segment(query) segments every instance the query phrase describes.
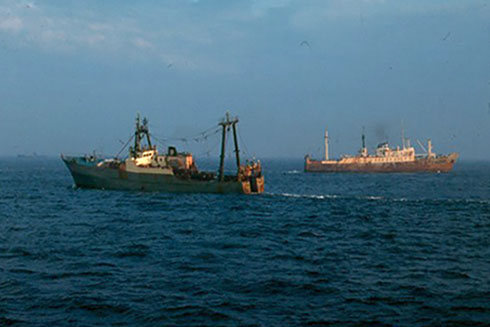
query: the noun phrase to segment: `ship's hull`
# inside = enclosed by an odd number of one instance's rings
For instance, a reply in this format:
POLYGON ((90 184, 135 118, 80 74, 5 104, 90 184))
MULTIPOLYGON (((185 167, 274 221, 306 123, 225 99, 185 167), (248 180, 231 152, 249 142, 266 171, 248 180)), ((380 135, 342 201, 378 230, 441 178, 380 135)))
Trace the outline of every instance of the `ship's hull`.
POLYGON ((131 172, 126 170, 124 164, 111 167, 99 167, 94 163, 87 163, 82 161, 75 157, 62 157, 72 176, 77 187, 113 190, 129 190, 169 192, 174 193, 231 193, 254 194, 262 193, 264 190, 264 180, 263 176, 250 178, 245 181, 241 181, 228 177, 223 181, 219 181, 215 179, 209 180, 203 180, 178 177, 174 175, 164 174, 142 173, 131 172))
POLYGON ((365 162, 358 162, 342 163, 338 161, 322 162, 323 161, 312 160, 307 157, 305 160, 305 172, 354 172, 377 173, 391 173, 402 172, 406 173, 425 172, 448 172, 452 170, 455 162, 458 157, 458 153, 453 153, 447 156, 442 156, 435 158, 419 158, 414 161, 408 162, 375 163, 365 162))

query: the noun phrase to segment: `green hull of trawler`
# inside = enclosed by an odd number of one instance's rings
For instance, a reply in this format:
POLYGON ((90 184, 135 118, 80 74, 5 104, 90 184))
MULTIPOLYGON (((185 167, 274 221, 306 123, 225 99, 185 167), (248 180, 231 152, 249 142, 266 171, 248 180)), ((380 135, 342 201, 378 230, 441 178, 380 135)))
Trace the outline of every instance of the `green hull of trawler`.
POLYGON ((240 165, 240 160, 236 128, 238 118, 231 118, 227 112, 225 119, 219 123, 222 133, 219 172, 217 176, 211 172, 199 172, 191 154, 187 152, 178 153, 175 147, 170 146, 166 155, 159 154, 157 148, 152 145, 146 117, 142 122, 137 114, 135 133, 120 152, 134 139, 134 147, 129 147, 129 157, 123 161, 117 158, 119 154, 114 159, 98 160, 95 156, 75 157, 68 157, 61 155, 72 176, 77 187, 116 190, 129 190, 189 193, 229 193, 258 194, 264 192, 264 178, 261 172, 260 162, 251 161, 244 165, 240 165), (226 140, 227 132, 232 129, 235 150, 237 169, 236 175, 228 176, 224 174, 224 162, 226 150, 226 140), (141 143, 146 138, 146 147, 141 143))
POLYGON ((225 176, 225 181, 220 181, 216 179, 204 180, 178 177, 172 174, 128 172, 124 164, 115 165, 112 167, 102 166, 98 166, 99 161, 89 161, 82 157, 62 157, 72 176, 77 187, 113 190, 130 190, 167 192, 176 193, 232 193, 253 194, 263 192, 263 177, 260 177, 245 181, 239 181, 233 176, 225 176))

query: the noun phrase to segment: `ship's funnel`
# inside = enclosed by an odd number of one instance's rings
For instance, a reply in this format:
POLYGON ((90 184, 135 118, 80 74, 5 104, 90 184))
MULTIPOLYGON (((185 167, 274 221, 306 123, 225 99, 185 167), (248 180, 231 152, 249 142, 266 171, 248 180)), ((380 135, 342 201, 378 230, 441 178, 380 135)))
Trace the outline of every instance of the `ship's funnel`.
POLYGON ((363 126, 361 137, 361 148, 360 152, 361 156, 366 157, 368 155, 366 146, 365 141, 365 135, 364 128, 363 126))

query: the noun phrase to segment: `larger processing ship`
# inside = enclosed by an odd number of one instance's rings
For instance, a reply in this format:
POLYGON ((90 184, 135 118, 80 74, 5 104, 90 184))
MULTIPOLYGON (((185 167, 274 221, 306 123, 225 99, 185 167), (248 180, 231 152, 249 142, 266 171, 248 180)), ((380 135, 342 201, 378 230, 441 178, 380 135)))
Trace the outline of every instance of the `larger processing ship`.
MULTIPOLYGON (((452 168, 458 157, 458 153, 452 153, 448 155, 437 155, 433 153, 431 140, 428 140, 426 154, 416 154, 414 147, 410 146, 410 142, 402 137, 403 144, 402 148, 390 148, 387 142, 382 143, 377 146, 375 154, 369 154, 365 144, 365 136, 363 132, 361 139, 362 146, 357 155, 353 156, 344 155, 339 160, 333 160, 329 159, 328 146, 328 131, 325 131, 325 156, 324 160, 314 160, 308 155, 305 156, 305 161, 304 168, 306 172, 449 172, 452 168)), ((420 144, 424 150, 426 149, 420 144)))
POLYGON ((258 194, 264 192, 264 178, 262 174, 260 161, 249 161, 243 166, 240 161, 237 137, 237 128, 238 118, 230 118, 228 114, 219 124, 222 133, 220 163, 218 173, 199 171, 192 155, 186 152, 177 152, 175 147, 170 146, 165 154, 160 154, 151 139, 146 118, 142 121, 137 116, 135 133, 128 143, 134 138, 134 146, 129 147, 129 156, 125 159, 114 158, 108 159, 99 159, 95 155, 76 157, 61 155, 72 176, 77 187, 119 190, 134 190, 176 192, 229 193, 258 194), (229 132, 233 132, 237 169, 235 174, 225 174, 224 167, 226 139, 229 132))

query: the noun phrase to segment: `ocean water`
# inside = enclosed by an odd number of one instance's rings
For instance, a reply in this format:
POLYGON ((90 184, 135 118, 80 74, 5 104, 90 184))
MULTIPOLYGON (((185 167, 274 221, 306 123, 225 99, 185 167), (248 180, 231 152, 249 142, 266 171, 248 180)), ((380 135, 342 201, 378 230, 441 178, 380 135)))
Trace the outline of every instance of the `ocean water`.
POLYGON ((58 158, 38 159, 4 158, 0 160, 0 326, 490 326, 490 163, 460 162, 450 174, 304 174, 301 160, 265 160, 266 193, 260 196, 146 193, 75 189, 67 169, 58 158))

